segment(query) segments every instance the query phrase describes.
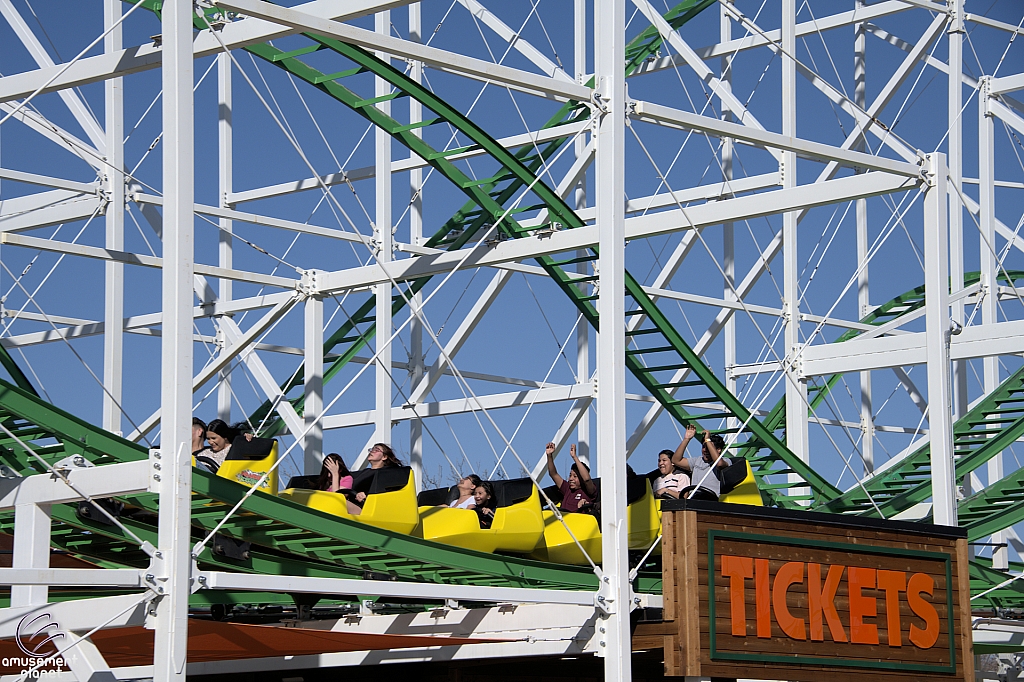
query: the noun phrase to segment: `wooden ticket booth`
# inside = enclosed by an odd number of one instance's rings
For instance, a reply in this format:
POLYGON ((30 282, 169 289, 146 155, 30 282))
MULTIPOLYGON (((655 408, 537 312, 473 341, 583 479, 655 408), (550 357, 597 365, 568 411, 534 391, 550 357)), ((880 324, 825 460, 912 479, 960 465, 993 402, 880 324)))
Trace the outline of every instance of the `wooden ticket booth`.
POLYGON ((974 680, 966 533, 960 529, 922 524, 684 500, 663 505, 663 590, 664 597, 665 675, 809 681, 974 680))

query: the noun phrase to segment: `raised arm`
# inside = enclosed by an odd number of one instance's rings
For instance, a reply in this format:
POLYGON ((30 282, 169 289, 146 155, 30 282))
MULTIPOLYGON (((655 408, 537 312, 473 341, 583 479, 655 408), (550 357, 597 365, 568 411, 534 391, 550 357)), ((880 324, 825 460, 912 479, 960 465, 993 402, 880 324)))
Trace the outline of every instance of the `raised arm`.
POLYGON ((729 463, 726 457, 720 457, 720 452, 710 437, 709 432, 705 430, 704 433, 704 442, 707 446, 710 457, 716 468, 725 468, 729 463))
POLYGON ((560 488, 563 482, 563 478, 558 473, 554 463, 555 446, 553 442, 549 442, 545 449, 545 453, 547 460, 547 470, 549 475, 556 486, 560 488))
POLYGON ((570 445, 570 454, 574 462, 576 463, 581 485, 586 494, 592 498, 596 497, 597 491, 596 485, 591 478, 588 470, 579 460, 576 453, 576 444, 570 445))
POLYGON ((696 433, 696 427, 691 424, 686 426, 685 436, 675 451, 672 456, 672 463, 676 466, 683 469, 684 471, 691 472, 690 464, 685 457, 685 452, 686 448, 696 433))

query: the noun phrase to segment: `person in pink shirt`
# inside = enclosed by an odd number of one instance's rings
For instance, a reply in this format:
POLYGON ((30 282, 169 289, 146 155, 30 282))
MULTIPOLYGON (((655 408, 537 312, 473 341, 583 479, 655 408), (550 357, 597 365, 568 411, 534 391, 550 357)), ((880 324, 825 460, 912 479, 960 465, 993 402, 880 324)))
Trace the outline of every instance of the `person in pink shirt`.
POLYGON ((338 492, 345 495, 348 509, 351 514, 359 514, 361 509, 351 501, 347 499, 352 493, 353 477, 339 454, 332 453, 327 455, 324 459, 320 476, 317 482, 317 489, 330 492, 338 492))
POLYGON ((589 512, 593 510, 597 495, 597 487, 590 475, 589 468, 577 458, 575 443, 570 446, 570 454, 574 462, 572 466, 567 480, 562 478, 558 473, 554 463, 555 443, 548 443, 545 450, 547 461, 547 470, 553 482, 559 489, 562 495, 562 501, 558 507, 565 512, 589 512))

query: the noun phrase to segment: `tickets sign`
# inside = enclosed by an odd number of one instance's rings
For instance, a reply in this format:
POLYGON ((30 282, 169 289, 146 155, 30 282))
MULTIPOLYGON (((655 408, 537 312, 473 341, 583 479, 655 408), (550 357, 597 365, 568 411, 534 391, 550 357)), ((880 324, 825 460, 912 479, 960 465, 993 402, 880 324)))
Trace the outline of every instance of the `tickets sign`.
POLYGON ((820 663, 836 666, 953 673, 956 668, 950 555, 943 553, 861 546, 849 543, 711 530, 708 534, 709 589, 714 598, 709 600, 711 660, 820 663), (780 647, 788 651, 780 657, 780 647))
POLYGON ((914 523, 686 500, 663 503, 663 621, 638 628, 636 636, 646 649, 663 644, 666 675, 807 681, 835 679, 850 682, 974 680, 966 532, 961 529, 914 523))

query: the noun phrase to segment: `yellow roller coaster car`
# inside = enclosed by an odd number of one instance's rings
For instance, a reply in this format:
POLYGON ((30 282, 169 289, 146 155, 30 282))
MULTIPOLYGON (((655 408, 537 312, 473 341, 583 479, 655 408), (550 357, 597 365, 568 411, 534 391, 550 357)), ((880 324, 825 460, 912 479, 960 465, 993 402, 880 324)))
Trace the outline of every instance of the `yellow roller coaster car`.
POLYGON ((235 438, 224 462, 217 471, 217 476, 238 482, 251 487, 259 483, 258 491, 274 495, 278 494, 278 469, 271 470, 278 457, 278 444, 275 439, 265 438, 254 438, 250 441, 243 436, 235 438), (259 481, 268 471, 270 472, 262 482, 259 481))
MULTIPOLYGON (((601 560, 601 532, 597 516, 589 513, 562 513, 564 525, 551 510, 544 510, 544 542, 531 556, 540 560, 579 565, 587 565, 583 550, 596 563, 601 560), (576 541, 583 547, 582 552, 576 541)), ((638 476, 629 469, 627 473, 627 517, 629 549, 646 550, 655 540, 660 532, 660 513, 658 503, 653 496, 650 484, 646 477, 638 476)), ((559 491, 554 486, 544 490, 553 501, 560 501, 559 491)), ((594 479, 597 485, 600 493, 600 479, 594 479)))
POLYGON ((754 506, 763 506, 763 501, 754 474, 747 459, 733 458, 733 463, 723 471, 721 476, 722 484, 722 494, 720 498, 721 503, 742 504, 754 506))
POLYGON ((534 551, 543 538, 544 527, 539 494, 530 477, 504 481, 492 481, 496 506, 491 528, 481 529, 477 512, 473 510, 450 508, 446 506, 458 492, 455 488, 424 491, 419 496, 423 538, 428 540, 484 552, 501 552, 528 553, 534 551))
POLYGON ((369 525, 404 534, 413 534, 418 531, 419 521, 414 479, 410 467, 387 467, 380 469, 368 469, 354 473, 353 493, 365 492, 366 498, 360 514, 349 514, 345 494, 294 487, 289 481, 289 487, 280 493, 281 497, 312 508, 369 525))

